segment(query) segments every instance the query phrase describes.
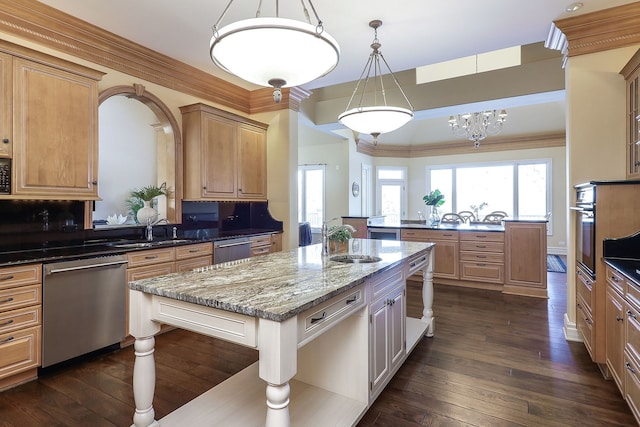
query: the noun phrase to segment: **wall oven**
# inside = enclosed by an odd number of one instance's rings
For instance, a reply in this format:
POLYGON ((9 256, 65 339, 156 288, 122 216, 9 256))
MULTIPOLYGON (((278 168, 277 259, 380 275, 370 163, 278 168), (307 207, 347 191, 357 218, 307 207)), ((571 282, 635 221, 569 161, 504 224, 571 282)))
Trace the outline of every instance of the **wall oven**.
POLYGON ((596 211, 594 185, 590 184, 581 184, 575 186, 577 193, 576 206, 570 208, 577 212, 576 225, 576 260, 595 280, 596 270, 596 236, 595 221, 596 211))

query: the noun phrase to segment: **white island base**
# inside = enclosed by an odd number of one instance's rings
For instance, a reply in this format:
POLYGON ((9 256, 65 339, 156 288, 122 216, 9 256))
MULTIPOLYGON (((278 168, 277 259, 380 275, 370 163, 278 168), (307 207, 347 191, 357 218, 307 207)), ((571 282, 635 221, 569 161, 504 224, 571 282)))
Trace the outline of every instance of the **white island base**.
POLYGON ((136 406, 133 426, 265 426, 269 427, 308 426, 353 426, 358 422, 422 337, 433 336, 434 319, 431 308, 433 299, 432 274, 433 257, 431 251, 422 254, 419 263, 414 259, 377 275, 360 285, 286 321, 280 322, 233 313, 131 290, 131 330, 135 338, 134 395, 136 406), (158 331, 162 322, 259 349, 259 361, 250 366, 158 421, 154 420, 153 401, 155 382, 155 369, 153 357, 154 334, 158 331), (423 318, 406 318, 406 278, 419 268, 423 270, 423 318), (306 327, 307 321, 320 312, 323 320, 306 327), (385 311, 373 310, 376 299, 383 299, 385 311), (399 342, 400 351, 393 350, 394 342, 399 342))

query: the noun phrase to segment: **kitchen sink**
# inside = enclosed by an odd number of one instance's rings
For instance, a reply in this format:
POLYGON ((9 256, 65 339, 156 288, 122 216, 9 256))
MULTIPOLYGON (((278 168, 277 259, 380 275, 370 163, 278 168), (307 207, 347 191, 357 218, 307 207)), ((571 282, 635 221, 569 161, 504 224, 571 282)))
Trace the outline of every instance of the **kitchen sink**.
POLYGON ((337 255, 330 258, 331 261, 346 263, 373 263, 381 261, 380 257, 365 255, 348 254, 346 255, 337 255))

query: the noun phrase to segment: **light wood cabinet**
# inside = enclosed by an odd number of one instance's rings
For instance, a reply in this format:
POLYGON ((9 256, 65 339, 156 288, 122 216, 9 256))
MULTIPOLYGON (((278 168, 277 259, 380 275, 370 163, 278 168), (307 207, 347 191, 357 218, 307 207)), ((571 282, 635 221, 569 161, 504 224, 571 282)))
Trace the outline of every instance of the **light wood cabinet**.
POLYGON ((342 217, 342 225, 351 225, 357 230, 351 234, 353 238, 360 238, 364 239, 368 238, 368 217, 342 217))
POLYGON ((503 290, 504 293, 532 296, 547 298, 547 273, 546 269, 547 251, 547 245, 546 222, 516 222, 506 221, 505 226, 505 262, 505 282, 503 290))
POLYGON ((404 359, 406 349, 405 344, 405 316, 406 308, 404 275, 391 272, 378 289, 380 297, 374 299, 370 306, 370 399, 374 400, 388 382, 404 359))
POLYGON ((250 239, 251 245, 250 249, 252 258, 254 256, 264 255, 269 253, 278 252, 282 250, 282 233, 272 233, 263 235, 253 236, 250 239))
POLYGON ((1 268, 0 273, 0 391, 37 377, 37 368, 41 363, 41 349, 42 275, 41 264, 32 264, 1 268))
POLYGON ((640 177, 640 145, 637 144, 640 140, 638 117, 640 114, 639 104, 640 98, 640 49, 624 67, 620 73, 624 76, 626 83, 627 102, 626 109, 626 139, 627 145, 626 156, 627 160, 626 171, 626 175, 627 179, 636 179, 640 177))
POLYGON ((0 121, 1 139, 9 142, 0 142, 0 156, 12 158, 12 193, 1 198, 92 200, 98 199, 97 176, 98 152, 98 83, 103 73, 16 46, 14 54, 6 53, 7 44, 3 43, 0 47, 5 53, 0 59, 2 63, 2 96, 3 103, 0 121))
POLYGON ((460 279, 477 282, 484 282, 500 284, 504 284, 504 232, 459 231, 460 247, 460 279))
POLYGON ((593 298, 596 296, 593 290, 595 283, 590 277, 588 273, 584 271, 580 264, 576 264, 576 327, 583 340, 585 345, 593 360, 594 354, 593 344, 595 341, 595 332, 593 316, 593 298))
MULTIPOLYGON (((401 229, 401 240, 408 241, 427 242, 431 242, 435 243, 435 253, 434 278, 455 279, 459 279, 459 235, 458 231, 452 230, 409 229, 408 229, 401 229)), ((423 276, 420 271, 411 279, 421 281, 423 276)))
POLYGON ((266 146, 266 133, 268 125, 202 104, 194 104, 180 107, 182 113, 184 156, 184 200, 266 200, 267 189, 266 182, 267 171, 266 146))
POLYGON ((606 364, 610 375, 615 381, 620 390, 624 389, 623 381, 624 377, 624 357, 625 335, 625 309, 623 296, 624 278, 611 268, 607 266, 607 287, 606 316, 605 324, 607 337, 606 342, 606 364))

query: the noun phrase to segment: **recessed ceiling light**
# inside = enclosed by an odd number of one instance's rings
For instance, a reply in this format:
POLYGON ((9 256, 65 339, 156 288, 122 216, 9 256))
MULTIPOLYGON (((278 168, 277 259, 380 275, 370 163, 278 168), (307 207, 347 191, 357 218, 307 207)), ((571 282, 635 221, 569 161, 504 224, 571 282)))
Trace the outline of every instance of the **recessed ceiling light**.
POLYGON ((574 12, 582 8, 583 4, 584 3, 579 2, 575 2, 570 4, 565 8, 566 12, 574 12))

